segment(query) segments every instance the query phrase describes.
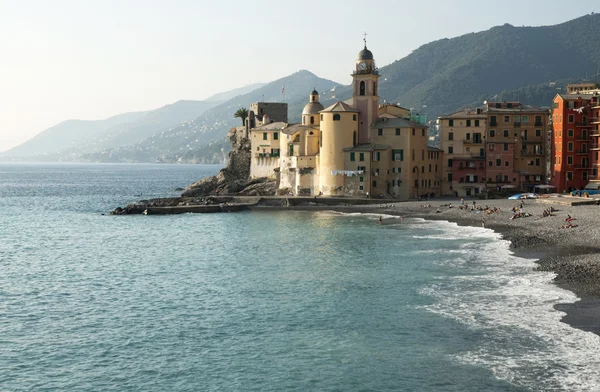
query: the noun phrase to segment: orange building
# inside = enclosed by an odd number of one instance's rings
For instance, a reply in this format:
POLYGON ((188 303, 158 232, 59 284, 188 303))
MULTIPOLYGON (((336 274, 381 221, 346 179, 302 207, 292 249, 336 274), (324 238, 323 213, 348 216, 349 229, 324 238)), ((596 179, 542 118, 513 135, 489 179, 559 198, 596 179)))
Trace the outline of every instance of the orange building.
POLYGON ((552 114, 552 183, 556 188, 556 192, 570 191, 576 189, 582 189, 592 181, 598 182, 600 124, 600 90, 596 84, 589 84, 568 85, 566 94, 559 94, 554 98, 552 114))

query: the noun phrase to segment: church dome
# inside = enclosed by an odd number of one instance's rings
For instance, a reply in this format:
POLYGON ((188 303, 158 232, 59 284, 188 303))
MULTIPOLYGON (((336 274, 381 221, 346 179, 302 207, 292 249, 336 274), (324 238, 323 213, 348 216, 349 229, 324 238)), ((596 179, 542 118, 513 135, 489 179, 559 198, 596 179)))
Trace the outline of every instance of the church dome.
POLYGON ((364 48, 364 49, 359 52, 358 56, 358 60, 373 60, 373 55, 371 51, 367 49, 366 44, 364 48))
POLYGON ((321 103, 317 102, 308 102, 310 103, 306 104, 302 112, 302 115, 309 115, 318 114, 321 110, 325 109, 321 103))
POLYGON ((316 89, 313 89, 312 93, 311 91, 311 95, 319 95, 319 94, 316 89))

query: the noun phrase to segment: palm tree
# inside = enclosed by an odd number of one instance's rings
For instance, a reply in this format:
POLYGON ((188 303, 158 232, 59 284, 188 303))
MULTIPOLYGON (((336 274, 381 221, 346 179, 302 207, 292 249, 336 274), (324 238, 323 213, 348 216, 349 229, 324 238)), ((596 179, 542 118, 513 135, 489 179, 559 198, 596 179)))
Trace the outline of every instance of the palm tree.
POLYGON ((245 125, 245 121, 248 116, 248 110, 245 108, 241 107, 235 112, 234 117, 235 118, 241 118, 242 122, 242 125, 245 125))

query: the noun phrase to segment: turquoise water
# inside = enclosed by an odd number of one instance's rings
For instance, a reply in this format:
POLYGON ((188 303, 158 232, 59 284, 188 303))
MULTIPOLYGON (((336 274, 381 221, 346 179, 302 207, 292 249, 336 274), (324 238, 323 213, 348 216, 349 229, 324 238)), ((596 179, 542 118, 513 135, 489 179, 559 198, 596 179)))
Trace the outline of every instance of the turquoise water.
POLYGON ((599 336, 576 330, 560 322, 561 313, 553 309, 553 304, 575 302, 575 295, 551 285, 552 274, 533 271, 533 261, 514 257, 499 236, 486 229, 461 227, 448 223, 385 217, 383 226, 376 223, 378 216, 324 212, 260 212, 163 216, 106 216, 100 214, 139 198, 178 194, 171 191, 217 171, 219 167, 206 165, 0 165, 0 390, 89 391, 283 391, 558 391, 599 390, 599 336))

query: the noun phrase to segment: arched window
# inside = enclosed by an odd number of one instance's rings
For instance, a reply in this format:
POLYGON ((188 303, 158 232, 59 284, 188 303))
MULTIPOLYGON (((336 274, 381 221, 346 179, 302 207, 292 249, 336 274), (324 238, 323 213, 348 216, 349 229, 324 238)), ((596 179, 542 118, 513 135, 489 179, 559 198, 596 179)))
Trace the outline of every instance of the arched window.
POLYGON ((354 131, 353 136, 353 146, 356 147, 357 143, 357 135, 356 131, 354 131))
POLYGON ((314 124, 314 116, 311 116, 310 119, 310 124, 314 124))
POLYGON ((334 114, 333 117, 333 121, 340 121, 341 117, 340 119, 340 114, 334 114))
POLYGON ((302 124, 305 125, 305 117, 303 117, 302 120, 302 124))
POLYGON ((364 96, 365 94, 366 88, 365 81, 361 81, 360 84, 360 88, 359 95, 364 96))
POLYGON ((378 83, 374 82, 373 88, 374 92, 373 90, 373 95, 377 95, 377 84, 378 83))

